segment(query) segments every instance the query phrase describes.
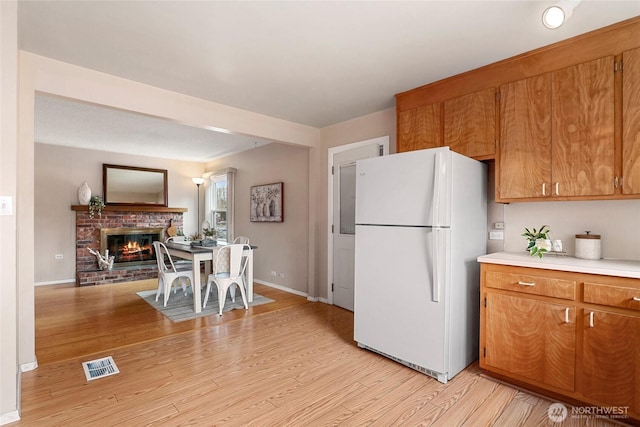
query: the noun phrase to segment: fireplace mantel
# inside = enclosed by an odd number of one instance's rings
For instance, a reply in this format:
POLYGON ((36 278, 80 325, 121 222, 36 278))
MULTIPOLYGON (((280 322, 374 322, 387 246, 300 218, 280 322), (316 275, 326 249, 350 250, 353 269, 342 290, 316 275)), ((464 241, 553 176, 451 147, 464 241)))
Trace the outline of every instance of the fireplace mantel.
MULTIPOLYGON (((120 212, 124 211, 133 212, 148 212, 171 213, 183 213, 188 211, 188 208, 170 207, 155 206, 141 205, 108 205, 101 209, 104 212, 120 212)), ((70 210, 77 211, 88 211, 90 206, 86 205, 72 205, 70 210)))

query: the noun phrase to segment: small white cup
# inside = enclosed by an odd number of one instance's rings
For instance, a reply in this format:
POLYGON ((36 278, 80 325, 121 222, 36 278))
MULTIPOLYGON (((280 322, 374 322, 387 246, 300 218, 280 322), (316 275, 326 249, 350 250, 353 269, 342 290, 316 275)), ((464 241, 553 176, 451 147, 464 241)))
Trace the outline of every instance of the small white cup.
POLYGON ((551 240, 545 239, 540 239, 536 240, 536 246, 540 249, 544 249, 548 251, 552 250, 552 244, 551 240))

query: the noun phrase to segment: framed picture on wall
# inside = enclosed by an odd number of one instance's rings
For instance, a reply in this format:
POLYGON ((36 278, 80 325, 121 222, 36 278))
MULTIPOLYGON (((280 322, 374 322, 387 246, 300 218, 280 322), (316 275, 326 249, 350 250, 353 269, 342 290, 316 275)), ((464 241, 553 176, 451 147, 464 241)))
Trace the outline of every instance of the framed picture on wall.
POLYGON ((283 182, 252 186, 250 189, 250 222, 283 222, 283 182))

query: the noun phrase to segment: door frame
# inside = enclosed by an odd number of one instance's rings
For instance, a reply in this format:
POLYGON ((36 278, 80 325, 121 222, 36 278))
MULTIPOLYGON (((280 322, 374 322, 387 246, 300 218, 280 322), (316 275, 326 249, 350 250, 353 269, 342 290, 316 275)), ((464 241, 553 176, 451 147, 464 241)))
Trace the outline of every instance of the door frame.
POLYGON ((334 195, 333 188, 333 176, 332 171, 333 165, 333 158, 335 154, 361 147, 367 145, 375 143, 382 146, 383 151, 382 155, 385 156, 389 154, 389 144, 390 136, 384 136, 370 139, 329 148, 328 153, 328 167, 327 171, 328 177, 328 200, 327 223, 327 300, 329 304, 333 305, 333 293, 331 289, 333 281, 333 252, 334 248, 333 241, 333 234, 331 228, 333 221, 333 199, 334 195))

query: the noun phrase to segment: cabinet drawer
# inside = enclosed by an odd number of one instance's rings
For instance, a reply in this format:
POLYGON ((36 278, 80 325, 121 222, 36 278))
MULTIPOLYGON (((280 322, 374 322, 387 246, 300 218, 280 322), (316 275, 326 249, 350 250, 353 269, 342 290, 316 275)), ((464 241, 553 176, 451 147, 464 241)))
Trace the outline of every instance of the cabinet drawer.
POLYGON ((575 281, 528 275, 488 271, 486 274, 486 286, 491 288, 508 290, 530 294, 547 296, 552 297, 570 300, 575 300, 576 281, 575 281))
POLYGON ((585 282, 584 287, 584 302, 623 308, 632 309, 640 311, 640 289, 631 287, 616 286, 594 283, 585 282))

